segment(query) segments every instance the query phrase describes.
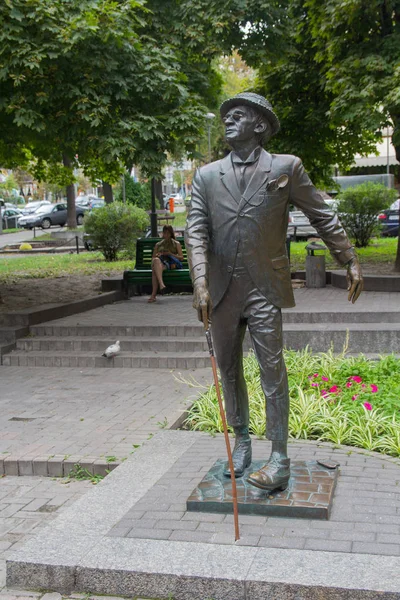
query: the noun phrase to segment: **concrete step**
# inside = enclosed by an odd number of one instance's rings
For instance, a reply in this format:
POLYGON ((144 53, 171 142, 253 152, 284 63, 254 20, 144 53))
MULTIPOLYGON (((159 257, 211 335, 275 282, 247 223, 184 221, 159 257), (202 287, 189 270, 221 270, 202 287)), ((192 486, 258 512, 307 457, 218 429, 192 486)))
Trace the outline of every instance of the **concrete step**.
MULTIPOLYGON (((294 349, 300 349, 308 344, 316 351, 325 351, 333 342, 339 351, 346 339, 347 331, 350 338, 350 351, 357 352, 387 353, 400 351, 400 323, 284 323, 284 339, 287 346, 294 349)), ((114 343, 118 338, 123 345, 126 341, 139 346, 142 339, 144 349, 148 348, 157 350, 158 345, 168 345, 169 350, 174 348, 173 342, 177 341, 179 348, 184 349, 186 341, 191 342, 193 347, 197 342, 199 346, 194 351, 204 346, 204 333, 202 327, 192 326, 160 326, 127 327, 119 326, 91 327, 78 326, 70 328, 57 326, 37 326, 30 329, 34 335, 30 340, 39 340, 44 341, 54 339, 61 341, 76 343, 75 348, 79 349, 78 343, 79 339, 94 343, 97 338, 100 343, 92 348, 103 351, 107 346, 108 342, 114 343)), ((33 345, 26 344, 26 348, 37 348, 37 344, 33 345)), ((134 350, 134 345, 125 348, 134 350)), ((67 344, 58 348, 68 347, 67 344)), ((85 350, 91 346, 85 345, 85 350)))
MULTIPOLYGON (((17 350, 28 351, 42 351, 85 352, 96 352, 100 355, 110 345, 115 343, 116 338, 99 337, 95 338, 87 336, 76 337, 68 336, 61 337, 49 336, 44 336, 40 337, 33 337, 17 340, 17 350)), ((203 336, 194 338, 186 337, 135 337, 122 336, 120 341, 121 351, 128 352, 191 352, 206 351, 208 347, 204 334, 203 336)))
POLYGON ((186 325, 176 325, 155 326, 147 325, 143 326, 129 325, 78 325, 74 326, 53 324, 55 325, 37 325, 30 328, 32 336, 39 337, 45 336, 66 337, 78 337, 82 336, 96 338, 100 337, 105 339, 120 340, 125 337, 178 337, 182 338, 187 337, 192 338, 204 336, 204 330, 202 324, 186 325))
MULTIPOLYGON (((46 336, 37 338, 26 338, 18 342, 18 350, 3 357, 3 365, 42 366, 103 367, 107 366, 122 367, 181 368, 201 368, 208 365, 208 354, 203 336, 194 338, 184 337, 121 337, 122 350, 120 355, 114 359, 108 360, 100 355, 109 344, 115 342, 115 338, 67 337, 55 337, 46 336)), ((377 355, 378 354, 400 353, 400 324, 379 323, 364 324, 286 324, 284 328, 284 343, 286 347, 299 351, 308 345, 314 352, 325 352, 332 346, 339 353, 347 342, 348 352, 352 354, 365 353, 377 355)), ((245 349, 251 346, 247 335, 245 349)))
POLYGON ((50 352, 26 352, 18 350, 3 356, 3 366, 49 367, 100 368, 149 368, 184 369, 204 368, 210 365, 210 360, 208 352, 181 352, 175 355, 170 352, 121 352, 117 357, 110 359, 101 356, 98 352, 72 353, 54 351, 50 352))
POLYGON ((381 354, 400 353, 400 324, 394 323, 343 323, 339 324, 292 324, 284 326, 284 342, 287 347, 298 351, 308 345, 315 352, 325 352, 333 345, 335 351, 339 353, 346 343, 348 352, 355 354, 362 353, 381 354))
POLYGON ((28 327, 10 327, 0 326, 0 344, 8 344, 15 343, 16 340, 26 335, 30 332, 28 327))
MULTIPOLYGON (((125 337, 200 337, 204 334, 202 324, 184 325, 88 325, 80 324, 75 326, 65 325, 57 325, 56 321, 51 324, 31 326, 31 333, 35 336, 77 337, 81 336, 96 337, 104 337, 116 340, 125 337)), ((377 313, 371 312, 343 312, 339 313, 327 312, 283 312, 283 325, 324 325, 330 327, 375 324, 379 328, 388 325, 400 326, 400 308, 399 311, 393 311, 377 313)))

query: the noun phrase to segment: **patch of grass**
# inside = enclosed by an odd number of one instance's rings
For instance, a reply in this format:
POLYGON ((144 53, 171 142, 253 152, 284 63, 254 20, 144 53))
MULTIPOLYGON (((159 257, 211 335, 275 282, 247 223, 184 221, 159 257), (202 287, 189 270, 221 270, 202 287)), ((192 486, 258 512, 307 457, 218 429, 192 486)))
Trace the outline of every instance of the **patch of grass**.
POLYGON ((186 226, 187 213, 186 212, 174 213, 175 217, 174 222, 173 220, 172 226, 175 228, 182 228, 186 226))
POLYGON ((130 260, 119 260, 115 262, 106 262, 100 252, 78 254, 26 255, 0 261, 0 282, 9 283, 16 280, 23 279, 33 279, 59 277, 73 275, 88 275, 99 274, 103 276, 110 276, 116 273, 121 273, 125 270, 134 268, 134 261, 130 260))
MULTIPOLYGON (((397 238, 374 238, 370 246, 366 248, 360 248, 356 250, 361 264, 384 264, 382 263, 394 265, 397 247, 397 238)), ((292 271, 301 270, 305 270, 306 245, 310 242, 304 241, 292 242, 290 248, 291 257, 291 265, 292 271)), ((331 256, 328 250, 325 254, 326 258, 326 268, 330 270, 337 269, 343 269, 331 256)))
POLYGON ((4 234, 13 233, 17 233, 23 231, 19 228, 11 228, 7 229, 3 229, 2 233, 4 234))
POLYGON ((106 456, 105 459, 107 463, 117 462, 118 460, 119 459, 115 456, 106 456))
POLYGON ((91 483, 95 485, 101 481, 105 477, 101 475, 95 475, 89 472, 86 468, 82 468, 79 464, 75 464, 73 470, 71 470, 68 476, 68 480, 75 479, 80 481, 87 480, 91 481, 91 483))
MULTIPOLYGON (((306 348, 300 351, 285 350, 285 356, 289 379, 290 399, 289 436, 298 439, 310 439, 348 445, 400 457, 400 413, 399 409, 400 387, 400 360, 392 355, 386 356, 377 361, 371 360, 362 355, 355 357, 347 357, 344 350, 340 355, 334 354, 333 349, 326 353, 315 354, 306 348)), ((250 398, 250 432, 260 437, 265 436, 265 399, 260 385, 259 368, 253 353, 244 359, 244 370, 250 398)), ((203 389, 203 393, 189 411, 186 426, 191 429, 212 432, 223 432, 214 385, 203 389)))

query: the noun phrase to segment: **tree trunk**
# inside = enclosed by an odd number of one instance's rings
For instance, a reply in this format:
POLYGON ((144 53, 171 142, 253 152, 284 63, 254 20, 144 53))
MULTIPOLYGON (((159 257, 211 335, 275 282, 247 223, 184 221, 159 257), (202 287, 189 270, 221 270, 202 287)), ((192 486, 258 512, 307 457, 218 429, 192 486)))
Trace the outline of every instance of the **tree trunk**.
POLYGON ((102 181, 102 185, 104 194, 105 203, 108 204, 112 203, 114 199, 113 198, 113 192, 112 187, 108 182, 102 181))
MULTIPOLYGON (((75 186, 72 182, 72 184, 66 186, 67 204, 67 227, 70 229, 76 229, 77 227, 76 213, 75 194, 75 186)), ((68 155, 63 154, 63 166, 70 168, 72 167, 72 162, 68 155)))
MULTIPOLYGON (((393 128, 392 143, 395 149, 396 158, 400 163, 400 114, 394 114, 394 111, 390 114, 393 124, 393 128)), ((395 263, 394 268, 395 272, 400 273, 400 228, 399 226, 398 238, 397 251, 395 263)), ((399 217, 400 215, 400 207, 399 209, 399 217)))

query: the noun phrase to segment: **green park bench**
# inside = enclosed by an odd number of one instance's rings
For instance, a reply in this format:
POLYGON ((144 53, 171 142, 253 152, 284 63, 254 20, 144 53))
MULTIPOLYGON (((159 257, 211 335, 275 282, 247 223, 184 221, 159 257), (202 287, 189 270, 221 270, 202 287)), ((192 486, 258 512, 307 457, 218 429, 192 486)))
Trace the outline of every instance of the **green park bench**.
MULTIPOLYGON (((136 264, 134 270, 129 270, 124 272, 123 281, 125 294, 128 298, 130 289, 137 293, 141 294, 143 286, 152 286, 152 257, 155 244, 160 241, 160 238, 138 238, 136 248, 136 264)), ((167 270, 163 272, 163 281, 168 288, 184 288, 192 290, 192 286, 185 245, 183 237, 175 238, 180 242, 184 259, 182 260, 183 268, 174 270, 167 270)))

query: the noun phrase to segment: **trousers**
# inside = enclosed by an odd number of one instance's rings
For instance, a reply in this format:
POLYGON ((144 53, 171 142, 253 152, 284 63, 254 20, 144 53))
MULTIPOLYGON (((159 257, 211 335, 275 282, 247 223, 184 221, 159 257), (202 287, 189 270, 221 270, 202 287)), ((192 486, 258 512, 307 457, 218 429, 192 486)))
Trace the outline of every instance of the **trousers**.
POLYGON ((287 372, 283 356, 282 318, 281 309, 270 303, 254 284, 245 267, 235 266, 227 292, 212 314, 212 327, 214 347, 220 372, 228 423, 233 428, 244 428, 249 426, 249 398, 243 370, 243 341, 247 327, 260 369, 260 380, 266 403, 266 437, 271 440, 285 441, 288 437, 289 398, 287 372))

